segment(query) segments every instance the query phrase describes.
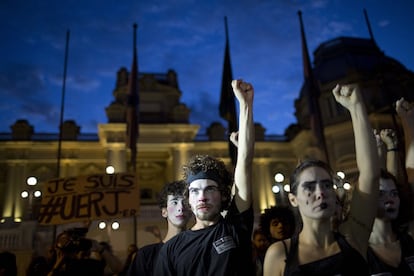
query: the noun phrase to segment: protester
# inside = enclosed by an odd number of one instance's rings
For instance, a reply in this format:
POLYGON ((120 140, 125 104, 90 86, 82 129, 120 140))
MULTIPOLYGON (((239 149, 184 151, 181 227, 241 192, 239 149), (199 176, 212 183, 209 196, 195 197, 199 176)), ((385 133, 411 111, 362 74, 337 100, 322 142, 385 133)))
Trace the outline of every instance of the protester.
POLYGON ((263 265, 264 259, 267 249, 268 248, 270 244, 269 240, 264 233, 261 228, 257 228, 253 231, 252 240, 252 259, 255 265, 255 276, 262 276, 263 274, 263 265))
POLYGON ((195 276, 200 275, 254 275, 254 269, 252 258, 251 241, 253 225, 252 192, 252 165, 254 153, 253 98, 254 91, 252 85, 241 80, 232 80, 233 91, 239 103, 239 126, 237 159, 234 176, 228 171, 223 161, 208 155, 194 155, 184 167, 184 177, 188 185, 188 200, 195 217, 196 221, 191 229, 183 232, 169 240, 160 250, 154 275, 158 276, 177 275, 183 276, 188 275, 195 276), (232 187, 234 183, 234 193, 232 197, 232 187), (225 213, 224 218, 221 212, 225 213))
POLYGON ((179 233, 187 229, 187 225, 192 216, 184 197, 184 194, 187 187, 185 181, 174 181, 165 185, 158 196, 158 202, 161 212, 162 217, 166 218, 167 224, 167 234, 161 242, 147 245, 139 249, 128 271, 128 275, 132 276, 135 275, 146 275, 150 276, 153 275, 154 266, 160 249, 164 244, 166 242, 179 233))
MULTIPOLYGON (((379 148, 379 154, 386 152, 385 168, 381 170, 377 216, 376 216, 369 241, 368 255, 368 261, 371 275, 414 275, 414 239, 407 231, 407 223, 411 214, 404 214, 404 210, 411 210, 408 206, 405 195, 410 194, 406 183, 405 172, 401 170, 399 153, 400 149, 397 135, 395 131, 391 129, 385 129, 376 134, 379 148)), ((414 150, 414 111, 414 105, 410 104, 401 98, 396 105, 397 114, 400 116, 406 140, 406 164, 410 164, 410 158, 414 157, 410 150, 414 150)))
POLYGON ((271 243, 289 238, 292 236, 295 230, 295 215, 293 211, 287 206, 278 205, 280 206, 272 206, 264 210, 264 212, 260 216, 260 220, 259 225, 263 232, 271 243))
POLYGON ((264 276, 277 275, 368 275, 368 266, 366 262, 366 254, 368 246, 368 241, 375 215, 378 196, 378 188, 379 170, 375 139, 368 118, 359 85, 355 84, 336 85, 332 92, 336 100, 350 112, 355 139, 356 159, 359 175, 351 200, 349 214, 347 220, 341 223, 337 229, 333 228, 332 220, 337 208, 336 204, 337 196, 334 187, 335 174, 326 163, 318 160, 305 160, 300 163, 291 176, 290 183, 291 187, 289 195, 289 200, 292 206, 298 209, 302 224, 302 229, 290 239, 274 243, 268 249, 265 257, 264 270, 264 276))
POLYGON ((103 266, 98 260, 89 259, 90 252, 93 242, 85 237, 88 228, 72 228, 64 231, 57 236, 54 247, 56 254, 56 258, 52 268, 47 275, 50 276, 61 276, 74 275, 78 276, 103 275, 103 266))

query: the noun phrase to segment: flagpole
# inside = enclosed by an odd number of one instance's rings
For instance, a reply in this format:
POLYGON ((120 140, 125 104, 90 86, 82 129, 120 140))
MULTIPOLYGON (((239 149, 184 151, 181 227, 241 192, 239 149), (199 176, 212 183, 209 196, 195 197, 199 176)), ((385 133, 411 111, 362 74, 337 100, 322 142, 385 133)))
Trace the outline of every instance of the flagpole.
POLYGON ((373 41, 375 45, 376 45, 376 44, 373 34, 371 27, 371 25, 369 21, 366 9, 363 9, 363 11, 366 22, 369 34, 370 34, 371 41, 373 41))
MULTIPOLYGON (((232 80, 233 80, 231 63, 230 56, 229 41, 228 34, 227 17, 224 17, 225 25, 225 33, 226 37, 225 52, 223 64, 222 81, 221 93, 220 102, 219 108, 220 116, 227 121, 228 125, 228 134, 238 131, 238 126, 236 112, 236 103, 235 98, 231 84, 232 80)), ((229 155, 232 165, 235 167, 237 160, 237 148, 229 139, 228 143, 229 155)))
MULTIPOLYGON (((137 143, 139 132, 139 113, 138 109, 139 101, 139 94, 138 71, 137 50, 136 39, 136 35, 137 25, 138 24, 134 23, 133 28, 133 57, 132 66, 129 78, 129 93, 127 99, 127 108, 126 112, 127 126, 127 131, 126 144, 129 148, 131 153, 131 157, 130 161, 133 173, 136 174, 137 143)), ((137 222, 136 213, 133 216, 133 226, 134 224, 133 235, 134 243, 137 244, 137 222)))
MULTIPOLYGON (((386 90, 387 83, 384 77, 383 69, 383 61, 382 57, 379 53, 376 57, 380 66, 379 75, 380 82, 382 82, 381 88, 383 93, 386 97, 387 102, 391 117, 394 129, 396 133, 398 141, 403 141, 403 135, 401 130, 397 122, 395 109, 394 104, 390 98, 389 94, 386 90)), ((371 26, 366 9, 363 9, 363 11, 371 41, 372 41, 375 46, 379 49, 374 37, 371 26)), ((400 166, 404 167, 405 160, 405 156, 404 151, 401 151, 402 154, 399 155, 400 166)), ((407 180, 406 170, 402 170, 402 174, 404 175, 404 179, 407 180)))
POLYGON ((56 177, 59 178, 60 176, 60 167, 61 155, 62 135, 62 128, 64 116, 64 110, 65 94, 66 80, 67 70, 68 50, 69 39, 70 35, 70 31, 68 30, 67 29, 66 38, 66 46, 65 51, 64 66, 63 81, 61 99, 60 117, 59 130, 58 151, 57 164, 56 177))
POLYGON ((316 139, 316 143, 320 151, 321 150, 326 163, 329 164, 329 155, 327 149, 325 137, 324 132, 324 128, 319 103, 319 98, 320 94, 319 85, 317 84, 313 74, 313 69, 312 69, 307 45, 303 23, 302 18, 302 13, 299 9, 298 14, 300 22, 300 27, 302 43, 302 49, 305 83, 305 87, 309 109, 310 126, 312 134, 312 136, 316 139))
MULTIPOLYGON (((66 33, 66 42, 65 51, 64 64, 63 81, 61 99, 60 117, 59 128, 58 150, 57 157, 57 161, 56 178, 60 178, 61 155, 62 147, 62 130, 64 115, 65 92, 66 84, 67 67, 69 46, 70 30, 68 29, 66 33)), ((55 242, 56 234, 56 225, 53 225, 53 243, 55 242)))

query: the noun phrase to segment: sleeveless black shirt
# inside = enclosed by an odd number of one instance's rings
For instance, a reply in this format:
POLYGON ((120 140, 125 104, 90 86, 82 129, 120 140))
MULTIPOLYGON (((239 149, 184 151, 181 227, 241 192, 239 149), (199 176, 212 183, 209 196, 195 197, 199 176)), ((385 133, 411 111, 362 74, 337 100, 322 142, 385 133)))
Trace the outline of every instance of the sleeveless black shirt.
POLYGON ((358 275, 369 275, 367 263, 361 254, 351 246, 341 234, 335 232, 334 235, 341 251, 336 254, 310 263, 299 265, 298 262, 298 235, 292 236, 291 241, 290 251, 286 253, 287 259, 284 274, 286 276, 299 276, 303 275, 310 276, 315 275, 322 276, 345 275, 355 276, 358 275))
POLYGON ((370 275, 414 275, 414 241, 410 235, 405 232, 401 232, 398 237, 400 242, 401 250, 401 261, 398 267, 394 267, 387 264, 374 254, 374 252, 369 246, 368 251, 367 258, 370 270, 370 275))

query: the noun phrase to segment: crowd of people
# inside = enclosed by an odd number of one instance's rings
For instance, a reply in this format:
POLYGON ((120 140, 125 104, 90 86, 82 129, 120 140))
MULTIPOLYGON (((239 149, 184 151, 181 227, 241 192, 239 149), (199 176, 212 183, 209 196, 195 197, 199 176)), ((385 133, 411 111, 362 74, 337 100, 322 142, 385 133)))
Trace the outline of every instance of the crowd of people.
MULTIPOLYGON (((27 275, 57 276, 64 275, 179 275, 242 275, 263 276, 286 275, 414 275, 414 225, 412 200, 414 191, 414 104, 402 98, 396 102, 396 112, 400 120, 404 137, 399 139, 396 129, 373 130, 363 99, 362 88, 357 84, 336 85, 332 90, 334 99, 349 112, 353 128, 358 178, 345 209, 335 188, 337 177, 328 164, 322 160, 310 159, 301 160, 290 176, 289 206, 271 206, 261 214, 259 224, 254 229, 254 215, 252 201, 252 180, 255 137, 254 132, 253 107, 254 90, 252 84, 236 79, 232 83, 234 93, 239 105, 239 130, 231 134, 230 139, 237 147, 237 161, 233 172, 229 171, 223 161, 210 155, 194 155, 183 167, 184 175, 183 179, 166 184, 158 196, 161 215, 167 222, 167 232, 162 241, 139 248, 133 244, 124 263, 112 253, 110 245, 83 238, 82 229, 76 229, 75 233, 66 231, 60 234, 50 256, 34 259, 27 271, 27 275), (74 245, 74 234, 78 237, 74 245)), ((16 267, 12 265, 5 267, 3 259, 14 260, 5 252, 0 261, 0 275, 16 275, 16 267)))

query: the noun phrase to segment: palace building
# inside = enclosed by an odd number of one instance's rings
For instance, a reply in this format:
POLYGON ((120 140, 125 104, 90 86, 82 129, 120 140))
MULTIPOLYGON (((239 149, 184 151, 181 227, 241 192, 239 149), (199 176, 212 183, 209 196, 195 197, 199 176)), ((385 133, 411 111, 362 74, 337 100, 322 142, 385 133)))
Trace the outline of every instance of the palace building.
MULTIPOLYGON (((85 134, 80 132, 80 127, 73 121, 65 121, 61 127, 61 133, 36 133, 29 120, 17 118, 9 133, 0 133, 0 248, 14 251, 22 261, 27 263, 33 252, 42 254, 51 243, 54 235, 70 225, 39 225, 38 220, 41 197, 35 197, 35 190, 41 189, 44 182, 57 177, 56 171, 58 165, 59 177, 64 178, 106 173, 109 166, 117 173, 135 173, 139 189, 138 212, 135 216, 123 216, 89 221, 89 237, 101 241, 110 241, 116 254, 123 257, 129 244, 136 243, 140 247, 157 241, 156 229, 165 234, 166 224, 156 203, 156 195, 164 184, 182 177, 181 167, 192 154, 207 154, 221 158, 232 169, 228 148, 227 129, 220 123, 212 123, 205 133, 199 133, 200 125, 188 123, 191 111, 182 101, 176 73, 172 70, 160 74, 138 73, 139 99, 139 131, 135 171, 131 171, 131 152, 126 145, 126 102, 130 72, 124 67, 116 73, 116 85, 113 91, 114 99, 105 108, 108 121, 97 124, 97 133, 85 134), (26 198, 22 198, 22 191, 27 191, 26 198), (30 176, 32 181, 29 186, 27 181, 30 176)), ((284 185, 289 184, 289 176, 299 160, 310 156, 325 158, 319 146, 322 138, 327 152, 326 157, 332 168, 345 174, 344 182, 352 184, 357 173, 353 135, 349 114, 336 103, 330 91, 336 83, 359 82, 362 86, 370 119, 374 128, 399 128, 399 121, 395 114, 393 104, 402 97, 414 102, 414 74, 393 58, 385 56, 373 39, 339 37, 323 43, 313 52, 314 61, 311 65, 308 57, 304 56, 304 64, 308 63, 312 76, 305 74, 304 82, 295 102, 295 113, 297 123, 288 127, 282 136, 267 136, 260 122, 256 122, 256 138, 254 164, 254 184, 253 193, 255 214, 257 218, 264 209, 276 204, 287 204, 284 185), (322 137, 315 136, 315 129, 309 118, 318 119, 322 137), (285 177, 274 179, 277 173, 285 177), (312 100, 316 105, 309 105, 312 100)))

